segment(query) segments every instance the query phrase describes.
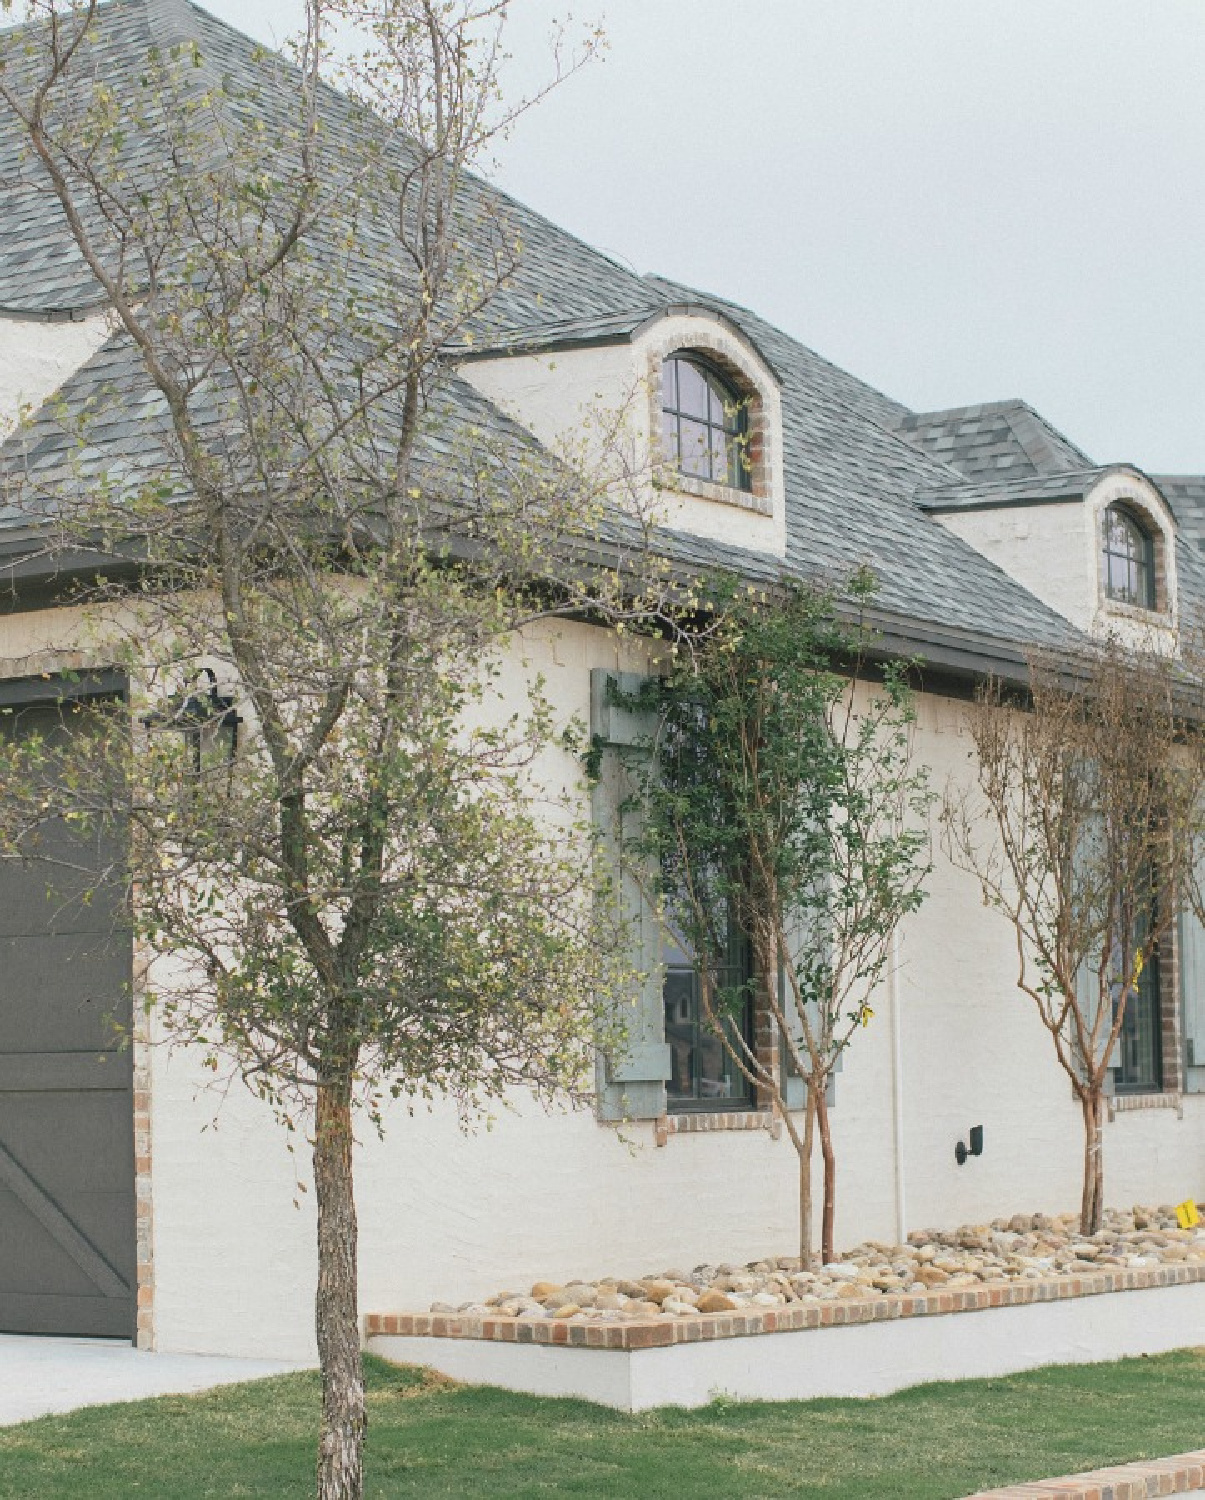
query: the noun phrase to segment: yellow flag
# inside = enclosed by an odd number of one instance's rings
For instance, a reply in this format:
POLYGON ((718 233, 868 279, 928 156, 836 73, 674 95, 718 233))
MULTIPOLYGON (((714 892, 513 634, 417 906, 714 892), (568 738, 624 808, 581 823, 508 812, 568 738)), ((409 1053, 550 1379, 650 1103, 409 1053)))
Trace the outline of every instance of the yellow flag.
POLYGON ((1196 1203, 1193 1199, 1188 1199, 1176 1206, 1176 1215, 1181 1228, 1188 1229, 1193 1227, 1201 1222, 1201 1216, 1196 1203))

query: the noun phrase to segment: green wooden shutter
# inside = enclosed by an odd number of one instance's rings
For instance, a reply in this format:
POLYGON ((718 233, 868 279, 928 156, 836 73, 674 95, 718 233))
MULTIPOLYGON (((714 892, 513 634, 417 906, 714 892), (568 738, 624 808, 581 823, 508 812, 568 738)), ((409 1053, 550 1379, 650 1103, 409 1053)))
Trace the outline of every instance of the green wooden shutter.
MULTIPOLYGON (((1102 1003, 1099 964, 1089 959, 1080 968, 1076 976, 1077 1001, 1088 1030, 1094 1026, 1102 1003)), ((1089 862, 1103 858, 1100 850, 1094 847, 1097 840, 1103 837, 1103 823, 1098 819, 1093 819, 1085 831, 1083 844, 1077 851, 1076 871, 1072 873, 1086 879, 1092 879, 1092 871, 1084 868, 1089 862)), ((1107 1044, 1112 1022, 1112 996, 1106 991, 1104 1002, 1110 1013, 1101 1019, 1097 1051, 1097 1063, 1107 1044)), ((1075 1062, 1082 1076, 1090 1071, 1087 1059, 1077 1055, 1075 1062)), ((1113 1071, 1111 1067, 1105 1074, 1105 1092, 1113 1092, 1113 1071)), ((1071 1050, 1075 1051, 1073 1036, 1071 1050)))
MULTIPOLYGON (((1179 944, 1179 962, 1185 1071, 1184 1084, 1186 1092, 1205 1093, 1205 929, 1191 909, 1181 913, 1178 936, 1179 944)), ((1198 871, 1198 879, 1205 878, 1205 871, 1198 871)))
POLYGON ((593 791, 593 816, 620 876, 621 913, 633 944, 632 961, 643 976, 632 1013, 625 1015, 627 1043, 622 1055, 599 1057, 599 1115, 608 1120, 656 1118, 666 1112, 666 1081, 671 1075, 670 1049, 664 1034, 663 976, 660 925, 652 905, 632 869, 630 852, 623 852, 624 837, 631 832, 623 820, 638 816, 626 803, 632 790, 632 769, 646 756, 656 717, 615 704, 612 694, 634 695, 646 679, 634 674, 594 668, 591 673, 591 729, 595 745, 600 750, 599 775, 593 791))
MULTIPOLYGON (((807 1053, 803 1039, 803 1025, 784 975, 779 973, 779 993, 785 1019, 801 1051, 807 1053)), ((784 1102, 791 1111, 803 1109, 806 1103, 806 1090, 803 1077, 787 1070, 784 1074, 784 1102)), ((836 1059, 829 1074, 826 1087, 826 1099, 831 1108, 835 1101, 836 1074, 843 1070, 844 1055, 843 1051, 836 1059)), ((789 936, 789 945, 793 953, 797 951, 795 944, 804 942, 802 920, 796 920, 789 936)), ((827 940, 818 933, 814 941, 821 944, 827 940)), ((784 1045, 783 1062, 785 1068, 788 1054, 784 1045)), ((809 1018, 816 1028, 816 1016, 810 1013, 809 1018)), ((809 1007, 809 1012, 815 1012, 814 1001, 809 1007)))
MULTIPOLYGON (((1085 963, 1076 974, 1076 982, 1078 1003, 1088 1029, 1094 1027, 1101 1002, 1098 966, 1092 963, 1085 963)), ((1097 1060, 1102 1055, 1107 1044, 1112 1022, 1111 1015, 1102 1019, 1097 1044, 1097 1060)), ((1113 1068, 1105 1073, 1105 1092, 1113 1092, 1113 1068)), ((1083 1057, 1076 1057, 1077 1065, 1081 1073, 1086 1075, 1089 1070, 1085 1065, 1083 1057)), ((1111 997, 1106 996, 1105 1003, 1112 1009, 1111 997)))

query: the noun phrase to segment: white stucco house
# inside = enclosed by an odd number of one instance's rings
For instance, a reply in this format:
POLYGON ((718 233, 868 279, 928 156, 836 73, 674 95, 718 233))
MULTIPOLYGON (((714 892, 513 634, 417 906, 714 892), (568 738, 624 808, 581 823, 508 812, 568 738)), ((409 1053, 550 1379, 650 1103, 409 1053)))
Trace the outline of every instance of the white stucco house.
MULTIPOLYGON (((877 621, 885 648, 923 660, 916 751, 938 785, 971 776, 963 707, 985 673, 1019 677, 1031 648, 1065 649, 1101 630, 1143 630, 1169 643, 1205 603, 1205 476, 1149 476, 1128 462, 1096 463, 1019 399, 918 413, 834 366, 750 310, 660 277, 636 275, 520 205, 507 203, 527 247, 486 336, 453 356, 452 386, 550 446, 581 426, 584 410, 649 392, 637 429, 651 446, 669 441, 679 474, 666 499, 664 547, 676 556, 770 581, 865 564, 878 574, 877 621), (732 411, 747 424, 747 446, 732 445, 732 411)), ((48 923, 23 867, 0 870, 0 1330, 109 1334, 161 1349, 308 1357, 313 1347, 314 1232, 306 1160, 249 1090, 214 1096, 197 1058, 144 1044, 119 1054, 72 997, 81 962, 123 993, 135 959, 100 912, 66 930, 48 923)), ((793 1248, 797 1161, 773 1118, 718 1064, 693 1011, 688 974, 653 994, 639 1047, 601 1091, 597 1110, 548 1115, 517 1097, 486 1132, 464 1135, 450 1106, 389 1118, 383 1140, 366 1129, 358 1163, 363 1309, 380 1312, 478 1296, 540 1277, 636 1274, 683 1260, 739 1260, 793 1248), (609 1088, 622 1088, 634 1117, 620 1135, 607 1121, 609 1088)), ((904 924, 875 1017, 836 1079, 832 1118, 842 1175, 839 1239, 896 1240, 915 1227, 1074 1207, 1079 1193, 1079 1110, 1039 1022, 1016 988, 1012 932, 937 848, 927 904, 904 924), (983 1155, 959 1165, 954 1146, 981 1124, 983 1155)), ((16 130, 0 111, 0 426, 22 420, 7 442, 28 473, 71 457, 61 414, 134 367, 47 197, 24 187, 16 130)), ((1106 1145, 1110 1202, 1177 1201, 1205 1187, 1205 943, 1186 931, 1172 937, 1119 1048, 1106 1145)), ((0 704, 32 711, 63 693, 63 675, 105 691, 111 666, 82 641, 65 588, 73 563, 35 561, 39 518, 0 495, 0 704)), ((117 81, 156 45, 193 38, 202 67, 241 77, 254 67, 252 42, 181 0, 113 0, 96 53, 117 81)), ((589 623, 565 623, 526 643, 558 706, 606 735, 598 677, 630 667, 630 645, 589 623)), ((138 440, 133 381, 130 422, 105 425, 115 453, 138 440)))

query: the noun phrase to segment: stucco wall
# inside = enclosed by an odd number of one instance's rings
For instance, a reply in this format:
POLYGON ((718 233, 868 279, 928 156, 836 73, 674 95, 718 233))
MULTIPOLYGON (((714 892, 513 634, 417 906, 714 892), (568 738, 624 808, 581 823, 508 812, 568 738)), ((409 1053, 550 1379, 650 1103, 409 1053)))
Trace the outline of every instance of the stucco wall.
POLYGON ((1080 502, 939 514, 940 522, 968 542, 1051 607, 1086 630, 1090 628, 1097 610, 1097 558, 1090 511, 1080 502))
POLYGON ((53 393, 69 375, 82 366, 100 346, 107 335, 107 315, 98 314, 77 322, 48 322, 44 320, 0 318, 0 436, 5 432, 23 406, 37 406, 53 393))
POLYGON ((1109 633, 1135 648, 1174 651, 1179 615, 1174 519, 1161 495, 1150 482, 1130 469, 1120 469, 1104 475, 1081 500, 938 513, 936 518, 1047 604, 1085 632, 1109 633), (1121 604, 1106 598, 1100 580, 1103 511, 1117 502, 1139 512, 1144 528, 1155 537, 1161 600, 1157 613, 1121 604))
MULTIPOLYGON (((791 1146, 760 1131, 673 1136, 658 1148, 651 1125, 632 1125, 620 1134, 585 1114, 551 1115, 523 1105, 466 1137, 449 1109, 393 1111, 383 1142, 365 1124, 358 1160, 363 1310, 420 1309, 436 1298, 458 1301, 546 1278, 644 1273, 706 1260, 741 1259, 793 1250, 796 1167, 791 1146)), ((983 1219, 1024 1210, 1063 1211, 1079 1202, 1079 1114, 1043 1031, 1016 989, 1011 930, 982 906, 972 880, 949 867, 938 849, 929 902, 903 932, 898 980, 902 1039, 902 1175, 908 1228, 983 1219), (953 1147, 973 1123, 985 1127, 985 1155, 958 1168, 953 1147)), ((222 1097, 188 1054, 156 1051, 153 1061, 153 1157, 156 1325, 158 1347, 303 1357, 312 1351, 313 1211, 304 1139, 296 1136, 294 1156, 268 1110, 237 1084, 222 1097)), ((840 1172, 838 1240, 894 1237, 897 1220, 890 997, 883 993, 839 1076, 833 1122, 840 1172)), ((1123 1116, 1105 1130, 1108 1201, 1177 1200, 1200 1190, 1205 1154, 1205 1098, 1189 1097, 1180 1118, 1170 1109, 1123 1116)), ((603 634, 570 626, 554 647, 530 653, 564 710, 587 714, 588 666, 621 664, 603 634)), ((916 743, 938 786, 967 774, 969 740, 960 732, 961 704, 929 695, 923 702, 916 743)))
MULTIPOLYGON (((472 1135, 462 1135, 451 1109, 392 1110, 383 1141, 365 1123, 358 1164, 364 1311, 420 1309, 436 1298, 458 1301, 550 1277, 638 1274, 710 1260, 740 1260, 794 1250, 796 1163, 789 1141, 761 1130, 671 1136, 660 1148, 648 1123, 617 1132, 584 1113, 548 1115, 521 1101, 472 1135)), ((901 1216, 906 1229, 1077 1205, 1081 1126, 1070 1088, 1027 1001, 1015 990, 1015 954, 1008 924, 982 906, 974 880, 951 867, 937 847, 928 902, 902 931, 897 980, 901 1069, 893 1080, 892 994, 885 985, 837 1080, 833 1127, 839 1165, 838 1241, 894 1238, 901 1216), (985 1154, 958 1167, 953 1148, 974 1123, 985 1126, 985 1154), (897 1159, 894 1084, 902 1098, 897 1159)), ((192 1052, 150 1049, 154 1331, 159 1348, 302 1357, 312 1353, 313 1205, 305 1135, 291 1138, 240 1082, 217 1085, 192 1052)), ((1109 1202, 1174 1201, 1202 1191, 1205 1166, 1205 1096, 1188 1096, 1182 1107, 1121 1115, 1106 1128, 1106 1183, 1109 1202)), ((504 679, 516 694, 526 672, 542 671, 564 715, 589 719, 589 668, 635 665, 604 632, 566 624, 552 638, 529 640, 504 679)), ((72 611, 0 617, 0 669, 8 676, 49 668, 63 647, 72 664, 102 663, 94 635, 72 611)), ((915 746, 939 790, 972 773, 961 703, 929 694, 921 699, 915 746)), ((566 757, 559 766, 567 779, 577 773, 566 757)))
POLYGON ((619 504, 636 495, 643 514, 669 527, 709 539, 784 555, 786 542, 781 403, 777 380, 747 341, 720 320, 681 314, 657 320, 631 342, 467 361, 459 373, 554 451, 561 452, 591 475, 611 478, 619 504), (756 391, 764 415, 766 514, 670 487, 652 489, 653 467, 662 485, 671 479, 660 458, 659 412, 653 410, 654 380, 662 359, 675 349, 697 349, 723 359, 742 371, 744 385, 756 391))

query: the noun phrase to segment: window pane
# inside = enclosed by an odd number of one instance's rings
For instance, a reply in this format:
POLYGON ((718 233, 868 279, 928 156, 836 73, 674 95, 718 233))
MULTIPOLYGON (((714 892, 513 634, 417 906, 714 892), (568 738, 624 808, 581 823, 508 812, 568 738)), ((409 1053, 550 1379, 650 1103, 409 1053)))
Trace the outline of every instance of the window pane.
POLYGON ((729 1099, 733 1092, 730 1063, 723 1044, 719 1037, 709 1030, 701 1028, 698 1047, 699 1055, 699 1096, 701 1100, 729 1099))
POLYGON ((1124 1092, 1155 1092, 1162 1086, 1160 1005, 1157 962, 1153 961, 1143 971, 1137 990, 1130 994, 1117 1045, 1115 1079, 1117 1090, 1124 1092))
POLYGON ((732 442, 721 429, 711 428, 711 476, 717 483, 726 484, 730 482, 729 450, 732 442))
POLYGON ((662 412, 663 451, 666 460, 677 467, 680 459, 679 446, 678 420, 676 416, 669 412, 662 412))
POLYGON ((709 392, 707 383, 699 369, 686 361, 678 361, 678 386, 679 408, 683 413, 706 421, 709 413, 709 392))
MULTIPOLYGON (((666 1095, 672 1107, 686 1108, 729 1107, 734 1103, 746 1105, 752 1096, 746 1079, 733 1062, 722 1039, 704 1017, 696 970, 673 933, 666 935, 666 967, 663 990, 665 1037, 670 1049, 671 1066, 666 1095)), ((723 990, 743 985, 749 975, 749 943, 734 930, 727 951, 721 956, 715 980, 723 990)), ((746 998, 737 1017, 723 1020, 722 1025, 737 1037, 749 1037, 751 1020, 750 1005, 746 998)))
POLYGON ((670 1102, 692 1101, 695 1097, 694 1078, 694 1049, 697 1024, 697 1006, 695 994, 695 976, 692 969, 669 967, 666 972, 663 994, 665 1022, 665 1038, 670 1048, 671 1074, 667 1084, 667 1094, 670 1102))
POLYGON ((681 421, 681 446, 680 461, 682 471, 689 475, 705 479, 710 477, 710 439, 711 429, 704 423, 683 417, 681 421))
POLYGON ((671 359, 665 361, 662 368, 662 405, 664 409, 678 410, 677 389, 677 372, 680 363, 676 360, 671 359))

